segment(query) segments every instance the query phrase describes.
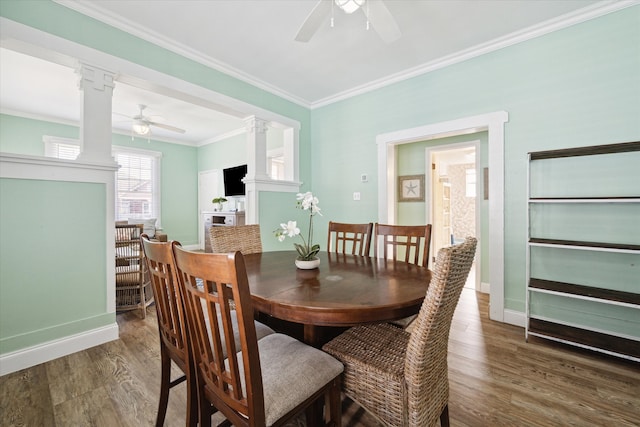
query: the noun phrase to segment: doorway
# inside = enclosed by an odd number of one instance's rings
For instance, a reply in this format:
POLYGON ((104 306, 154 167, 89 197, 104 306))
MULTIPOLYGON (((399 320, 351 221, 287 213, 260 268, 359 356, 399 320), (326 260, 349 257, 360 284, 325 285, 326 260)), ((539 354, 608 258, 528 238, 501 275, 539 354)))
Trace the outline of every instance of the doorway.
POLYGON ((488 243, 489 262, 488 266, 490 295, 489 313, 492 320, 523 326, 525 320, 523 314, 505 310, 504 305, 504 136, 504 126, 508 119, 508 113, 503 110, 490 113, 472 116, 395 131, 377 135, 376 140, 378 147, 378 222, 394 223, 396 214, 394 209, 396 201, 395 187, 396 165, 396 145, 450 136, 471 134, 483 131, 488 131, 488 172, 487 176, 488 232, 491 236, 488 243))
MULTIPOLYGON (((480 141, 473 141, 467 143, 449 144, 444 146, 427 148, 425 152, 425 169, 432 172, 426 176, 426 184, 429 197, 429 207, 426 211, 427 223, 432 223, 432 232, 431 251, 433 263, 440 248, 460 243, 468 236, 480 237, 481 212, 478 192, 481 187, 476 177, 480 176, 479 149, 480 141)), ((480 262, 474 261, 466 286, 481 292, 481 279, 480 262)))

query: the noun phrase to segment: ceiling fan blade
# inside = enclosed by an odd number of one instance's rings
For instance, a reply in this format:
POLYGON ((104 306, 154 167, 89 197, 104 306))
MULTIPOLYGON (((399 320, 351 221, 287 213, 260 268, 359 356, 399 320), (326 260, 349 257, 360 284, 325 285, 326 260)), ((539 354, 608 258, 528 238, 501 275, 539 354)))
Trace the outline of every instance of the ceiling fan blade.
POLYGON ((391 43, 401 37, 401 32, 395 20, 382 0, 367 0, 366 4, 362 8, 370 23, 385 43, 391 43))
POLYGON ((171 131, 181 133, 187 132, 183 129, 168 125, 160 123, 148 121, 147 123, 151 126, 155 126, 161 128, 171 131))
POLYGON ((329 13, 331 9, 331 4, 333 0, 319 0, 314 8, 301 26, 295 38, 296 41, 305 42, 309 41, 319 28, 323 21, 329 13))

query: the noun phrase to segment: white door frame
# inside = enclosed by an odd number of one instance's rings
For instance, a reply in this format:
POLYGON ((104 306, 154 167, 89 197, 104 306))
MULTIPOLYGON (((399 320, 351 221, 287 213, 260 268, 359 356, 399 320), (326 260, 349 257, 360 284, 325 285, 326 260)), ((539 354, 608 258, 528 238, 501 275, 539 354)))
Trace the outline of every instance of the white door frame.
POLYGON ((378 150, 378 221, 382 223, 395 223, 397 196, 395 188, 396 164, 396 145, 426 140, 486 131, 488 132, 489 182, 489 230, 491 238, 489 240, 490 318, 501 322, 505 321, 504 311, 504 125, 508 120, 508 114, 505 110, 491 113, 463 118, 378 135, 376 139, 378 150))

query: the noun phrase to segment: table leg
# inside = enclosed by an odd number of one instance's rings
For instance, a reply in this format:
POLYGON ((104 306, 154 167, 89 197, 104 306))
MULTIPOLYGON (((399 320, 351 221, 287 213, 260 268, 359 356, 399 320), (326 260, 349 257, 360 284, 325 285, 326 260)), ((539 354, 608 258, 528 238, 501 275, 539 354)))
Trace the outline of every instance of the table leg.
POLYGON ((320 341, 319 332, 319 328, 314 325, 308 324, 304 324, 304 342, 307 344, 317 348, 321 345, 320 341))

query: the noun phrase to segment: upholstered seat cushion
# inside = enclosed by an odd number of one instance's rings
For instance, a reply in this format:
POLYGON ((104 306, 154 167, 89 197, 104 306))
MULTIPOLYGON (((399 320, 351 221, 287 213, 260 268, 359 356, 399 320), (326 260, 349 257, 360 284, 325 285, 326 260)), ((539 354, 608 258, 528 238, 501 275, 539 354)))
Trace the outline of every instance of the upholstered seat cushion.
MULTIPOLYGON (((271 425, 342 373, 343 369, 342 363, 326 353, 283 334, 276 333, 264 337, 258 341, 265 405, 265 418, 267 427, 271 425)), ((241 351, 237 356, 241 372, 243 369, 241 351)), ((244 375, 242 375, 242 385, 245 389, 244 375)))

